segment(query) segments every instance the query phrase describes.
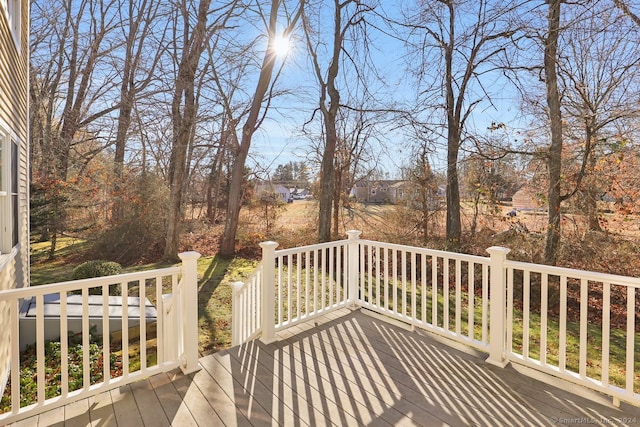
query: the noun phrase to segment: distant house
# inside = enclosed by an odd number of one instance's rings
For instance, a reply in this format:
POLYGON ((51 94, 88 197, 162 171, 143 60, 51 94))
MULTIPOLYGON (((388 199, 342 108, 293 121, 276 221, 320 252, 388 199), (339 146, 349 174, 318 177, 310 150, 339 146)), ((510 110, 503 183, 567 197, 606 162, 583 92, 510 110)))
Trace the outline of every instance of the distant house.
POLYGON ((294 187, 289 189, 291 196, 293 200, 303 200, 309 197, 310 193, 307 189, 294 187))
POLYGON ((515 193, 512 197, 512 205, 514 209, 519 210, 536 210, 546 207, 539 195, 529 187, 524 186, 515 193))
MULTIPOLYGON (((405 180, 361 180, 356 183, 350 192, 350 196, 356 199, 356 201, 363 203, 408 203, 412 204, 419 199, 419 189, 415 183, 405 180)), ((439 201, 445 197, 445 191, 444 187, 439 187, 435 193, 433 202, 436 207, 439 203, 439 201)))
POLYGON ((389 194, 389 198, 391 203, 398 203, 404 201, 408 199, 414 198, 414 194, 415 190, 413 185, 407 181, 399 181, 392 184, 388 187, 389 194))
POLYGON ((280 197, 282 201, 287 202, 291 199, 291 193, 290 189, 282 185, 269 182, 259 184, 255 185, 254 189, 254 193, 256 197, 261 197, 262 194, 277 193, 280 197))
POLYGON ((364 203, 395 203, 398 199, 399 194, 404 194, 404 181, 396 180, 362 180, 357 182, 349 194, 359 202, 364 203))

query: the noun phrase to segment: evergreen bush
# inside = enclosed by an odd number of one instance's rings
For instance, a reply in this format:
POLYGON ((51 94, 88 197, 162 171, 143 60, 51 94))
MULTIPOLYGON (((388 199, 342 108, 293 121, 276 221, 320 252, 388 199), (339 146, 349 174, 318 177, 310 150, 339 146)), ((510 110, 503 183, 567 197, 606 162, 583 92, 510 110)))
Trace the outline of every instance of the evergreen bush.
POLYGON ((77 266, 73 271, 72 279, 76 280, 114 275, 120 274, 122 271, 122 266, 116 262, 100 260, 91 260, 83 263, 77 266))

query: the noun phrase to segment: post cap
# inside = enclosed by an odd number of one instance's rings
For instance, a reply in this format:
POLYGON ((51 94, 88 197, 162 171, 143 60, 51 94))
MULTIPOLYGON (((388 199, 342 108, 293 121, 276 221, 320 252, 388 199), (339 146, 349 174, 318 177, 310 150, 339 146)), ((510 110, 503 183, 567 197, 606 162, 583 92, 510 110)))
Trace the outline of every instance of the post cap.
POLYGON ((230 284, 232 287, 234 291, 238 291, 244 286, 244 282, 240 281, 234 281, 236 282, 231 282, 230 284))
POLYGON ((350 230, 346 232, 350 239, 358 239, 362 232, 359 230, 350 230))
POLYGON ((186 251, 188 252, 183 252, 178 254, 178 257, 183 261, 191 260, 195 260, 199 259, 202 255, 198 252, 194 251, 186 251))
POLYGON ((267 241, 259 243, 259 246, 264 249, 270 248, 274 249, 279 245, 277 242, 271 241, 267 241))
POLYGON ((501 255, 506 257, 506 256, 511 250, 511 249, 499 246, 493 246, 486 249, 486 251, 491 255, 501 255))

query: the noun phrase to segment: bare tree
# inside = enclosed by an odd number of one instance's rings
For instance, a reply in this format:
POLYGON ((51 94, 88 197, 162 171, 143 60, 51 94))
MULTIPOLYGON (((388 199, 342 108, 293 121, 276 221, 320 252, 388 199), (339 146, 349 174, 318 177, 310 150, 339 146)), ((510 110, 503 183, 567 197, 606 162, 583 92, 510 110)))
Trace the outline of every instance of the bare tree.
POLYGON ((100 136, 100 130, 90 128, 97 121, 118 108, 117 102, 112 102, 109 92, 113 87, 113 67, 109 66, 109 55, 119 44, 113 34, 120 24, 116 13, 118 6, 115 0, 84 0, 80 2, 51 0, 48 4, 39 5, 33 9, 34 21, 51 25, 52 30, 45 25, 35 27, 32 38, 31 98, 39 118, 43 120, 35 128, 38 151, 34 152, 43 156, 33 164, 39 169, 36 182, 45 183, 42 188, 47 192, 51 207, 45 228, 49 230, 51 241, 50 256, 55 252, 58 232, 63 231, 65 215, 65 197, 61 195, 61 189, 65 186, 72 163, 72 148, 86 140, 94 140, 100 136))
POLYGON ((567 122, 565 129, 568 138, 577 140, 579 147, 578 153, 583 157, 574 179, 575 189, 564 196, 563 201, 577 191, 581 194, 580 201, 586 211, 589 230, 601 231, 596 202, 606 191, 607 185, 596 174, 597 163, 607 137, 618 134, 615 123, 621 120, 636 118, 640 112, 632 95, 637 90, 640 61, 640 51, 637 46, 637 41, 629 39, 628 34, 620 30, 624 28, 623 17, 611 10, 611 6, 591 5, 587 15, 563 31, 563 54, 558 63, 558 69, 563 95, 563 108, 567 122))
POLYGON ((471 1, 435 0, 423 2, 413 16, 408 16, 405 25, 410 29, 415 48, 421 58, 416 72, 420 79, 422 109, 441 105, 445 116, 445 132, 447 144, 446 237, 449 245, 455 248, 461 239, 460 196, 458 170, 458 158, 460 149, 465 140, 467 121, 471 116, 476 106, 482 102, 492 102, 486 81, 498 67, 497 60, 517 33, 519 29, 511 18, 522 2, 512 1, 475 0, 471 1))
POLYGON ((548 223, 545 248, 545 262, 552 265, 556 264, 560 239, 561 223, 561 185, 563 134, 563 128, 557 68, 558 54, 558 43, 560 32, 561 0, 548 0, 547 33, 544 39, 544 73, 551 139, 547 155, 547 165, 549 177, 548 198, 548 223))
POLYGON ((367 177, 376 166, 376 157, 374 153, 373 142, 379 140, 377 132, 377 125, 384 121, 384 113, 369 113, 363 104, 358 110, 343 108, 339 112, 336 123, 337 141, 333 170, 335 178, 333 201, 333 236, 339 236, 340 214, 342 206, 349 206, 348 196, 350 191, 354 186, 358 177, 367 177))
MULTIPOLYGON (((231 172, 226 220, 219 253, 223 256, 232 256, 235 252, 235 239, 237 230, 242 199, 242 185, 244 181, 245 165, 254 134, 260 126, 270 105, 271 95, 267 96, 267 92, 272 84, 272 77, 276 62, 276 52, 274 48, 274 43, 278 33, 278 17, 281 7, 285 3, 281 0, 271 0, 271 5, 268 17, 268 40, 262 63, 261 69, 246 120, 242 128, 242 133, 239 143, 234 148, 234 160, 231 172)), ((297 12, 290 18, 282 36, 287 38, 293 30, 303 10, 305 0, 299 0, 297 12)))
MULTIPOLYGON (((373 7, 363 1, 355 0, 348 0, 344 1, 332 0, 333 11, 330 30, 331 34, 328 45, 328 56, 325 69, 321 52, 326 42, 320 39, 320 25, 325 25, 324 20, 317 18, 317 27, 313 26, 311 14, 307 12, 303 18, 305 36, 308 50, 311 57, 314 74, 319 87, 319 110, 323 121, 324 141, 320 171, 319 217, 318 226, 318 241, 323 242, 331 240, 331 221, 332 203, 340 203, 334 199, 335 193, 335 184, 334 163, 338 141, 338 135, 336 125, 338 113, 342 101, 339 87, 337 83, 341 65, 346 57, 355 68, 362 65, 353 63, 355 56, 350 56, 355 52, 345 53, 345 40, 348 35, 352 35, 354 40, 357 32, 361 37, 362 49, 366 50, 365 33, 366 15, 373 11, 373 7)), ((360 79, 361 75, 356 71, 356 79, 360 79)), ((325 4, 319 4, 320 8, 325 4)))
POLYGON ((637 2, 634 10, 633 6, 635 1, 629 0, 613 0, 613 3, 626 15, 633 20, 634 23, 640 26, 640 11, 637 11, 637 2))
POLYGON ((432 170, 429 157, 433 154, 428 142, 423 140, 415 147, 413 156, 415 160, 405 171, 405 177, 411 184, 412 191, 407 198, 407 207, 414 209, 418 212, 417 226, 419 228, 423 243, 427 243, 429 238, 431 229, 430 220, 438 209, 438 201, 437 197, 438 185, 436 177, 432 170))
POLYGON ((175 37, 176 45, 175 52, 179 57, 171 108, 172 114, 172 145, 169 170, 170 196, 168 214, 168 220, 164 255, 164 259, 173 259, 177 257, 179 246, 180 229, 179 229, 182 213, 183 192, 185 185, 187 173, 187 154, 195 129, 198 107, 196 101, 196 74, 204 51, 213 32, 221 30, 232 15, 237 0, 233 0, 219 7, 215 10, 210 10, 211 0, 200 0, 195 11, 189 9, 188 2, 184 1, 179 5, 178 31, 182 31, 181 37, 175 37), (195 23, 192 27, 192 12, 195 12, 195 23), (207 22, 210 16, 214 17, 213 23, 207 22))
POLYGON ((147 0, 136 1, 130 0, 120 5, 119 12, 124 42, 124 49, 122 60, 119 111, 115 138, 114 169, 114 176, 112 192, 114 205, 112 209, 112 222, 116 223, 122 215, 121 195, 126 143, 131 124, 134 104, 156 77, 155 71, 163 53, 164 39, 168 22, 159 16, 160 3, 147 0))

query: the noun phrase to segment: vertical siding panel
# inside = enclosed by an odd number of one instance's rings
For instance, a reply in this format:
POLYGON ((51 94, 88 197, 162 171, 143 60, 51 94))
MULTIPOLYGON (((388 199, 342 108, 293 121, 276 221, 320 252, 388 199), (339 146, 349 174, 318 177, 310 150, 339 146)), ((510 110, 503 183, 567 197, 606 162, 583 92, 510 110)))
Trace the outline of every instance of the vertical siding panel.
MULTIPOLYGON (((20 172, 19 178, 20 236, 21 247, 19 255, 0 266, 0 290, 15 288, 24 285, 28 276, 28 172, 28 47, 28 14, 29 4, 28 0, 22 0, 21 33, 21 51, 19 55, 16 50, 14 41, 4 14, 0 14, 0 121, 6 123, 17 136, 20 144, 19 156, 20 172)), ((18 304, 5 301, 0 304, 0 324, 10 326, 12 319, 15 323, 12 328, 0 328, 0 380, 3 386, 10 360, 14 359, 15 363, 19 364, 19 350, 17 334, 18 304)), ((18 372, 15 368, 12 373, 14 384, 18 383, 18 372)), ((18 394, 14 394, 13 404, 19 399, 18 394)))

